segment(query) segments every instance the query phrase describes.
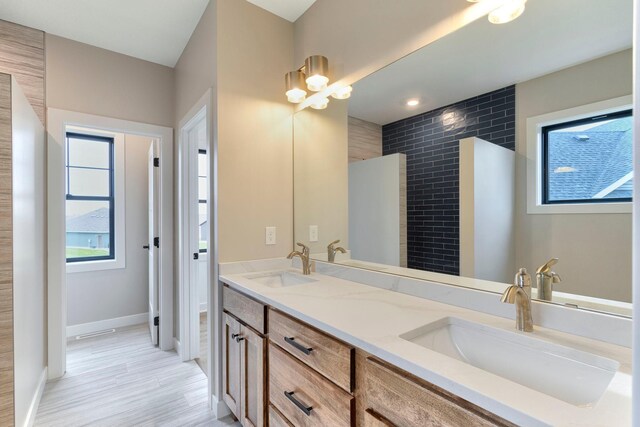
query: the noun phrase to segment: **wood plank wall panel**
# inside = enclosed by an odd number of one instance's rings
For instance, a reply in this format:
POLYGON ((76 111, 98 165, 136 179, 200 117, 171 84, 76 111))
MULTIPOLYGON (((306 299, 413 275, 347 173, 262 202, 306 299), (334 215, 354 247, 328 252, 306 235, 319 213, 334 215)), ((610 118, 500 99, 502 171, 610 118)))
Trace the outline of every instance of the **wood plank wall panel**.
POLYGON ((22 89, 42 123, 45 124, 45 49, 44 32, 6 21, 0 20, 0 73, 12 74, 22 89))
POLYGON ((349 163, 382 156, 382 126, 363 120, 353 117, 348 117, 348 149, 349 163))
POLYGON ((12 134, 11 111, 11 76, 6 74, 0 74, 0 426, 14 426, 14 401, 13 310, 13 251, 12 229, 13 225, 12 192, 12 134))

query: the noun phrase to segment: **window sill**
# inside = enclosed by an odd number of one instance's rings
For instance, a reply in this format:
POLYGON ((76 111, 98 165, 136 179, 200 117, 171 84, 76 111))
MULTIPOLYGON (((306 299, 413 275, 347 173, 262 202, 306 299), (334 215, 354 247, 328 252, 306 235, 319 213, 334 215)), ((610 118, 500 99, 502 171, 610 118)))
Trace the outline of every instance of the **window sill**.
POLYGON ((631 214, 632 212, 633 202, 621 202, 623 203, 577 204, 564 204, 542 205, 538 204, 534 205, 529 205, 527 209, 527 214, 631 214))
POLYGON ((105 270, 124 269, 126 265, 124 260, 114 259, 116 260, 90 261, 82 261, 70 263, 66 263, 66 273, 69 274, 87 272, 100 271, 105 270))

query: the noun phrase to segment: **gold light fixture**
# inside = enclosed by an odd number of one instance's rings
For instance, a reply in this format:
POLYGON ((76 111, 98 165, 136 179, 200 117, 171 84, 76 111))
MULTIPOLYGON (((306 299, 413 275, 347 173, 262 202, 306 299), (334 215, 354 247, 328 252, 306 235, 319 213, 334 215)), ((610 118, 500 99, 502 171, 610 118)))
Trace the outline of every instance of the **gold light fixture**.
MULTIPOLYGON (((492 11, 488 16, 489 23, 497 24, 502 24, 510 22, 518 18, 525 10, 525 4, 527 0, 505 0, 502 6, 499 7, 492 11)), ((471 3, 477 3, 482 0, 466 0, 471 3)))
POLYGON ((307 93, 305 89, 305 74, 301 71, 293 71, 286 74, 285 77, 286 93, 288 101, 292 103, 299 103, 305 100, 307 93))
POLYGON ((350 98, 353 89, 352 86, 345 86, 335 91, 331 96, 335 99, 342 100, 350 98))
MULTIPOLYGON (((326 90, 329 83, 329 68, 328 59, 321 55, 314 55, 306 58, 304 65, 297 70, 285 74, 285 81, 286 93, 288 101, 292 103, 300 103, 306 100, 307 91, 318 92, 326 90)), ((350 86, 345 86, 335 89, 332 87, 330 93, 323 93, 324 96, 316 101, 313 97, 310 106, 315 109, 326 109, 329 102, 328 96, 330 95, 335 99, 341 100, 350 98, 353 88, 350 86)), ((321 95, 313 95, 318 97, 321 95)))
POLYGON ((322 110, 327 108, 329 101, 329 99, 325 97, 326 98, 321 98, 311 104, 311 108, 318 110, 322 110))
POLYGON ((504 5, 493 11, 489 14, 488 18, 491 23, 496 24, 502 24, 510 22, 514 20, 520 16, 525 10, 525 6, 526 0, 508 0, 504 5))

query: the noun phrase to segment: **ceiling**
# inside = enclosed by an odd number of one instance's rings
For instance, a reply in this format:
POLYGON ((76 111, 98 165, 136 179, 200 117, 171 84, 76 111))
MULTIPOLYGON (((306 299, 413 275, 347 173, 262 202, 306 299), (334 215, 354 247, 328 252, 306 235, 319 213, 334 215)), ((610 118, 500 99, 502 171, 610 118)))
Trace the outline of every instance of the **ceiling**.
POLYGON ((485 19, 480 19, 363 79, 356 83, 349 104, 349 115, 379 124, 386 124, 463 100, 513 84, 525 81, 625 49, 632 47, 633 0, 536 0, 527 2, 527 9, 521 17, 511 23, 500 25, 492 25, 485 19), (420 98, 420 104, 412 109, 405 104, 410 98, 420 98))
MULTIPOLYGON (((210 0, 0 0, 0 19, 6 20, 37 29, 59 36, 127 55, 167 66, 174 67, 189 40, 207 5, 210 0)), ((292 22, 305 12, 316 0, 247 0, 254 4, 292 22)))
POLYGON ((316 0, 246 0, 266 10, 291 22, 295 22, 316 0))
POLYGON ((175 65, 195 28, 209 0, 15 0, 0 0, 0 18, 84 43, 171 67, 175 65))

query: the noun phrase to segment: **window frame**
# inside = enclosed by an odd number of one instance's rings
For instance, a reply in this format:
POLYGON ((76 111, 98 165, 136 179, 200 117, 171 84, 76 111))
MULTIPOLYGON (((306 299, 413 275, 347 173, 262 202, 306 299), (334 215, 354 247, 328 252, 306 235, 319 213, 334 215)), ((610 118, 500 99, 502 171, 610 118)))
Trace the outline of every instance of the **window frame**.
POLYGON ((91 256, 72 258, 65 257, 67 264, 74 264, 86 262, 101 261, 111 261, 116 259, 115 211, 115 138, 111 136, 105 136, 82 133, 78 131, 65 131, 65 167, 66 171, 65 196, 65 201, 105 201, 109 202, 109 254, 104 256, 91 256), (75 196, 70 193, 70 168, 98 170, 106 170, 102 168, 95 168, 69 165, 70 156, 69 143, 70 138, 109 143, 109 196, 75 196))
POLYGON ((549 180, 550 176, 549 159, 549 133, 558 130, 593 123, 601 122, 626 117, 633 117, 633 110, 631 108, 613 112, 601 114, 597 112, 593 115, 589 117, 565 121, 541 127, 541 144, 542 166, 542 173, 540 185, 542 192, 542 205, 549 205, 589 204, 600 204, 632 202, 632 198, 599 198, 581 199, 559 200, 549 200, 549 180))
POLYGON ((628 214, 632 212, 633 202, 586 203, 552 204, 543 204, 542 183, 542 128, 551 125, 628 110, 632 108, 633 101, 631 95, 615 98, 526 118, 526 137, 523 145, 518 141, 516 151, 526 157, 526 213, 531 215, 544 214, 601 214, 605 213, 628 214))

